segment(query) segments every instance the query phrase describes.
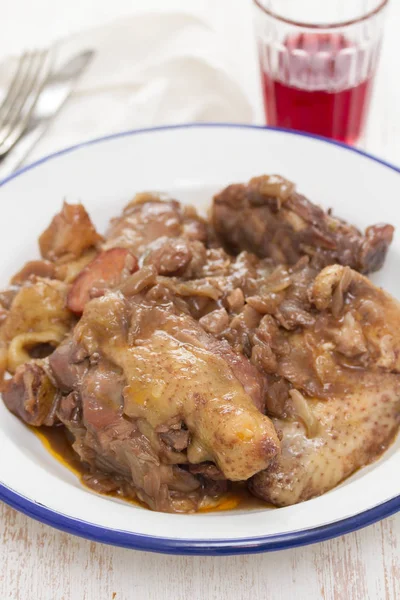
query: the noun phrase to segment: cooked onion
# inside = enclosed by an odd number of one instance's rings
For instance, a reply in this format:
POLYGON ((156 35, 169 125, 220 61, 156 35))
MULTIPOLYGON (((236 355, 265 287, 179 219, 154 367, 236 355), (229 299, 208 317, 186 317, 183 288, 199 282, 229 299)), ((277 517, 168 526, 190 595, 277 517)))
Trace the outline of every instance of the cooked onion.
POLYGON ((344 267, 340 281, 333 293, 332 297, 331 308, 332 313, 334 317, 338 317, 341 313, 343 309, 344 305, 344 298, 345 294, 349 287, 351 283, 353 278, 353 274, 352 270, 348 267, 344 267))
POLYGON ((157 272, 154 266, 150 265, 151 266, 145 266, 140 269, 135 273, 128 278, 119 288, 122 293, 126 296, 132 296, 138 294, 142 290, 147 287, 152 285, 156 280, 157 272))
POLYGON ((301 419, 306 428, 308 438, 309 437, 315 437, 318 432, 318 421, 314 415, 307 401, 301 393, 297 389, 293 389, 289 391, 291 397, 296 415, 301 419))

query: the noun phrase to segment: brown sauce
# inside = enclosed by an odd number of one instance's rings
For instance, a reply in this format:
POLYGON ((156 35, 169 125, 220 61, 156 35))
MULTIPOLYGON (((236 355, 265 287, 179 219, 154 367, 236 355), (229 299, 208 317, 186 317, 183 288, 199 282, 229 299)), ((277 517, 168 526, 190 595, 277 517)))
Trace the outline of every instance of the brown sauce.
MULTIPOLYGON (((62 426, 52 427, 43 427, 37 428, 31 428, 46 449, 56 460, 75 474, 80 480, 83 486, 85 485, 82 479, 83 475, 87 473, 85 466, 79 459, 77 455, 72 448, 68 437, 66 428, 62 426)), ((201 513, 232 510, 257 510, 275 507, 250 494, 245 485, 240 483, 232 483, 229 492, 220 499, 217 505, 200 510, 201 513)), ((144 508, 148 508, 145 504, 135 499, 124 497, 119 492, 113 492, 102 495, 114 497, 144 508)))

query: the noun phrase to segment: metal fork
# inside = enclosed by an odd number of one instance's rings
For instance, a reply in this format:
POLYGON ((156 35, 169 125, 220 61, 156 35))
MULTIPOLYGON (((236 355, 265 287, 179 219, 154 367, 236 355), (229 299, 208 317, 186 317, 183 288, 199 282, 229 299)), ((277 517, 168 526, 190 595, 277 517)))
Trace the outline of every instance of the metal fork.
POLYGON ((48 50, 40 50, 42 51, 25 52, 19 59, 14 76, 9 87, 6 95, 0 107, 0 158, 5 156, 22 136, 27 128, 34 109, 42 90, 45 85, 51 71, 52 61, 52 52, 48 50))

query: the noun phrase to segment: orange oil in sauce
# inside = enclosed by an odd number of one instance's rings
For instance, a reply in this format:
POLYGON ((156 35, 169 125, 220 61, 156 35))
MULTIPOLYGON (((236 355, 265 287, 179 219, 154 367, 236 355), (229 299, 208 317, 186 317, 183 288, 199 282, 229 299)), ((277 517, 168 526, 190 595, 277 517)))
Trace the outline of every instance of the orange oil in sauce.
MULTIPOLYGON (((75 474, 80 480, 83 485, 82 477, 87 471, 72 448, 67 436, 67 430, 62 426, 50 427, 30 428, 40 440, 45 448, 56 460, 75 474)), ((275 507, 251 495, 244 484, 236 483, 232 483, 232 489, 220 499, 219 503, 215 506, 201 509, 197 512, 203 513, 233 510, 257 510, 275 507)), ((119 492, 113 492, 102 495, 114 497, 144 508, 148 508, 146 505, 138 500, 121 496, 119 492)))

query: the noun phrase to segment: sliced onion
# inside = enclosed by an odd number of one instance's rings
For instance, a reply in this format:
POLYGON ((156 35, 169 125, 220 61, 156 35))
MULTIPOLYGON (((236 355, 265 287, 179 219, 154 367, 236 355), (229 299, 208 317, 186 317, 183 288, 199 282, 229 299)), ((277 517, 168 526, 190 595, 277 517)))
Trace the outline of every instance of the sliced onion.
POLYGON ((319 425, 318 421, 312 411, 307 401, 301 393, 297 389, 293 389, 289 391, 291 397, 296 415, 301 419, 306 428, 308 437, 314 437, 318 434, 319 425))

